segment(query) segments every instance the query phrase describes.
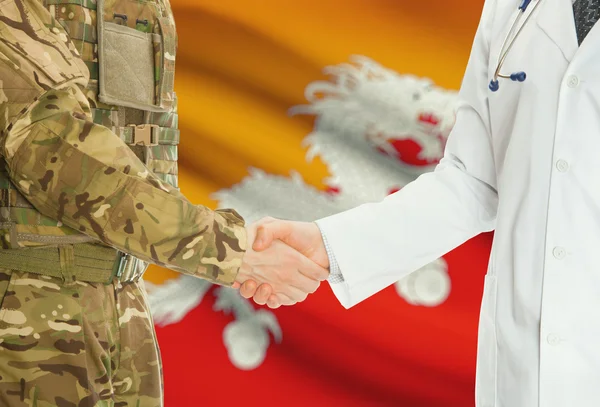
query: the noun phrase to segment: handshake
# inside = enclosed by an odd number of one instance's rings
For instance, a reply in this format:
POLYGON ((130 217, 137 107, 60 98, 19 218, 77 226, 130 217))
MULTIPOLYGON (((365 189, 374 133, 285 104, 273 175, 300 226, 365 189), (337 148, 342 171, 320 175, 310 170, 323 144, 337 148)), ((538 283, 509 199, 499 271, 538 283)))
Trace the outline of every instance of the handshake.
POLYGON ((323 281, 329 277, 329 261, 319 228, 315 223, 287 221, 270 218, 265 218, 247 227, 248 248, 243 259, 243 263, 240 269, 233 287, 240 290, 241 295, 246 298, 253 298, 256 303, 262 305, 266 304, 271 308, 277 308, 283 305, 292 305, 305 300, 309 294, 314 293, 323 281))

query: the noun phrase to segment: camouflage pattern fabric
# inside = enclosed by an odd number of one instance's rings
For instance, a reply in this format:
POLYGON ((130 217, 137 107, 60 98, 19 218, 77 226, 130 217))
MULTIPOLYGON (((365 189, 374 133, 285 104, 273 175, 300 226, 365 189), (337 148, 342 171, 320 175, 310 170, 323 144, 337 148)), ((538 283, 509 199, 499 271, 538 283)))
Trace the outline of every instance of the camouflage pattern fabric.
MULTIPOLYGON (((191 203, 177 190, 177 103, 173 88, 176 46, 175 27, 168 0, 105 0, 108 19, 125 13, 133 17, 122 23, 142 32, 155 33, 154 53, 156 101, 165 111, 149 112, 108 105, 98 101, 99 62, 96 0, 1 0, 0 11, 0 250, 35 250, 35 246, 51 246, 99 241, 146 261, 227 286, 234 283, 246 246, 244 221, 232 210, 213 211, 191 203), (133 135, 130 125, 150 124, 158 126, 158 144, 149 146, 125 144, 133 135)), ((90 284, 0 268, 0 405, 8 407, 162 407, 162 383, 160 357, 142 283, 90 284)))
MULTIPOLYGON (((108 128, 93 122, 89 96, 89 70, 74 42, 70 40, 62 24, 38 0, 5 0, 0 3, 0 145, 11 182, 34 208, 46 217, 56 221, 56 227, 48 226, 38 231, 45 236, 86 235, 147 261, 224 285, 231 285, 236 277, 246 245, 243 219, 232 210, 212 211, 205 207, 191 204, 178 190, 152 173, 133 151, 108 128)), ((15 248, 40 244, 29 240, 17 241, 21 228, 31 228, 18 217, 9 217, 0 227, 4 246, 15 248)), ((150 161, 159 171, 172 172, 171 164, 150 161)), ((84 42, 93 38, 84 26, 77 32, 84 42)), ((57 5, 54 13, 64 13, 75 18, 75 12, 57 5)), ((93 23, 92 2, 88 11, 77 10, 91 19, 83 24, 93 23)), ((128 4, 138 3, 122 0, 128 4)))
POLYGON ((6 407, 162 407, 162 370, 151 315, 146 305, 145 292, 141 283, 100 285, 78 282, 65 285, 60 279, 0 269, 0 326, 0 405, 6 407))

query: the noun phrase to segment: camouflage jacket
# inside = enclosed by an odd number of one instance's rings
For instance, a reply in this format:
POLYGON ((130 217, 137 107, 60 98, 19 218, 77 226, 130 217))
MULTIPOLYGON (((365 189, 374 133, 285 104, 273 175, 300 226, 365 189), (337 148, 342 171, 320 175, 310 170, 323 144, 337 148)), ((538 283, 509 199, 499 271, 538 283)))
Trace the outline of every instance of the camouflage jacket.
POLYGON ((79 234, 91 237, 146 261, 226 285, 233 284, 247 244, 243 220, 232 210, 216 211, 190 203, 180 192, 157 177, 144 165, 126 144, 109 129, 92 121, 90 101, 85 92, 91 73, 67 33, 40 0, 0 0, 0 151, 11 181, 31 205, 44 216, 56 220, 67 234, 79 234))

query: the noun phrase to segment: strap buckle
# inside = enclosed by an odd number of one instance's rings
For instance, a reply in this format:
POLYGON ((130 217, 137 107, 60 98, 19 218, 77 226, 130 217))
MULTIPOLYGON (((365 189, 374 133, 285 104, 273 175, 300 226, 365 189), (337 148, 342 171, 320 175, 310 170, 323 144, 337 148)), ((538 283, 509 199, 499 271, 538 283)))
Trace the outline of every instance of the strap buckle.
POLYGON ((144 273, 148 267, 147 263, 135 257, 123 252, 119 251, 118 250, 112 277, 108 284, 112 283, 112 278, 117 278, 122 283, 129 283, 137 281, 144 273))
POLYGON ((132 136, 132 140, 131 144, 134 145, 155 146, 158 145, 158 125, 151 124, 135 125, 133 124, 128 126, 133 128, 132 136))

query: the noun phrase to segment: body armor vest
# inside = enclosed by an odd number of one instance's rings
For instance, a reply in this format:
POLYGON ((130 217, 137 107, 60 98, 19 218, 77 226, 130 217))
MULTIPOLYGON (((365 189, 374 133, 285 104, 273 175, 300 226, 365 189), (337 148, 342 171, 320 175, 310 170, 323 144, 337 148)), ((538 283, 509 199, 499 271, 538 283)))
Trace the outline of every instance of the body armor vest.
MULTIPOLYGON (((174 91, 174 71, 177 40, 173 16, 168 0, 44 0, 44 5, 52 15, 66 30, 89 70, 91 79, 85 92, 92 108, 93 121, 110 129, 132 149, 140 160, 162 180, 177 188, 177 147, 179 140, 177 101, 174 91)), ((2 239, 2 247, 6 249, 36 246, 59 245, 91 242, 95 240, 39 213, 15 188, 4 169, 0 167, 0 227, 11 239, 2 239)))

